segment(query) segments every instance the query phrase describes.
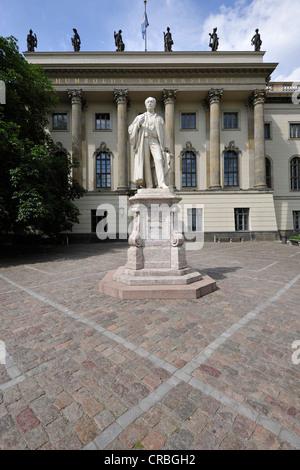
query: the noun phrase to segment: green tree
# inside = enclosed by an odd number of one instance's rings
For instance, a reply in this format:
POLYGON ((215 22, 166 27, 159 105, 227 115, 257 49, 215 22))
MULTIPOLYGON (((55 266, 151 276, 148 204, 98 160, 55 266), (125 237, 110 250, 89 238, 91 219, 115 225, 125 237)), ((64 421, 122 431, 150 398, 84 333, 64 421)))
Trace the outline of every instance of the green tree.
POLYGON ((6 91, 6 104, 0 107, 0 233, 25 233, 29 231, 39 231, 51 236, 63 231, 72 229, 73 224, 78 222, 79 211, 74 201, 84 195, 84 190, 80 184, 71 177, 72 169, 76 166, 76 162, 72 162, 69 155, 57 148, 47 130, 48 122, 48 117, 57 102, 56 94, 49 80, 40 66, 29 64, 19 52, 15 37, 6 38, 0 37, 0 79, 5 83, 6 91))

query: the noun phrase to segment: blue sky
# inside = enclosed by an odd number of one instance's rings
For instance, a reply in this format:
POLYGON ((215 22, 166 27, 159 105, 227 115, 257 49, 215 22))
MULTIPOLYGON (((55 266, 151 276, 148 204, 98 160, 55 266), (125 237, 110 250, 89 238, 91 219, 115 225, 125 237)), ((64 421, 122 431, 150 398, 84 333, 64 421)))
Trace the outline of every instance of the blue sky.
MULTIPOLYGON (((300 59, 299 55, 300 31, 297 10, 292 5, 290 0, 151 0, 147 0, 147 10, 149 25, 147 29, 148 51, 163 51, 163 33, 169 25, 174 39, 173 51, 208 51, 209 33, 217 26, 220 40, 219 51, 252 51, 251 40, 256 28, 259 28, 263 42, 262 50, 266 51, 264 62, 279 62, 279 66, 273 75, 271 80, 281 80, 300 81, 300 59)), ((0 0, 0 27, 1 35, 6 37, 12 35, 18 39, 20 51, 26 51, 26 39, 29 29, 33 29, 38 38, 37 51, 72 51, 71 38, 73 34, 73 27, 77 29, 81 38, 81 51, 115 51, 113 32, 122 29, 126 51, 144 51, 144 42, 141 35, 141 24, 144 11, 144 0, 32 0, 28 2, 21 0, 0 0)))

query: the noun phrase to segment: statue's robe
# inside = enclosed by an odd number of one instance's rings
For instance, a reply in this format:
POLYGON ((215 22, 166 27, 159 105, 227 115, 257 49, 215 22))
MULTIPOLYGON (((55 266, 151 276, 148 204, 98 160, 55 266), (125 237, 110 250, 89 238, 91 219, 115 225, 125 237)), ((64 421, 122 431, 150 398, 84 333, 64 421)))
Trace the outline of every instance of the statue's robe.
MULTIPOLYGON (((147 126, 147 111, 145 114, 145 119, 141 127, 139 127, 139 122, 141 115, 137 116, 131 125, 130 125, 128 130, 130 138, 130 142, 133 148, 135 156, 134 173, 134 182, 138 185, 143 186, 145 185, 144 148, 145 130, 147 126)), ((170 170, 170 153, 165 149, 169 149, 169 141, 163 118, 155 113, 155 127, 162 154, 165 178, 167 177, 170 170)), ((154 167, 154 161, 150 166, 154 167)))

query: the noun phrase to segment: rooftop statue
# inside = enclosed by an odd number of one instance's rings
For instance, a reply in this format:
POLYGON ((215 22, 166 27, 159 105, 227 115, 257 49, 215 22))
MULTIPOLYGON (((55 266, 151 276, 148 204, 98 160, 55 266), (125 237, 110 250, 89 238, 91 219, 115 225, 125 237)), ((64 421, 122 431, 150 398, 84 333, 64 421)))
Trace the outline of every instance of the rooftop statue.
POLYGON ((219 44, 219 39, 217 35, 217 28, 214 28, 213 31, 213 33, 209 33, 210 37, 209 47, 211 47, 212 51, 217 51, 219 44))
POLYGON ((136 117, 128 130, 130 138, 130 142, 133 148, 135 156, 134 177, 134 182, 139 186, 148 188, 152 188, 156 185, 160 188, 164 189, 168 188, 165 181, 170 169, 170 156, 168 136, 163 118, 155 113, 156 102, 155 98, 150 97, 145 100, 146 112, 136 117))
POLYGON ((255 32, 255 34, 251 40, 251 45, 254 45, 254 51, 260 51, 262 43, 262 41, 259 33, 259 29, 256 29, 255 32))
POLYGON ((174 43, 172 39, 172 35, 168 26, 167 28, 167 33, 164 32, 164 50, 165 52, 169 52, 172 51, 172 46, 174 43))
POLYGON ((74 34, 73 38, 71 38, 72 45, 73 45, 75 53, 80 51, 80 47, 81 43, 80 37, 77 31, 77 29, 73 28, 74 34))
POLYGON ((37 47, 37 37, 35 33, 33 36, 33 32, 30 28, 29 34, 27 36, 27 48, 28 52, 34 52, 34 48, 37 47))
POLYGON ((114 30, 114 34, 115 44, 117 48, 116 52, 123 52, 125 49, 125 45, 122 38, 122 30, 119 30, 117 34, 114 30))

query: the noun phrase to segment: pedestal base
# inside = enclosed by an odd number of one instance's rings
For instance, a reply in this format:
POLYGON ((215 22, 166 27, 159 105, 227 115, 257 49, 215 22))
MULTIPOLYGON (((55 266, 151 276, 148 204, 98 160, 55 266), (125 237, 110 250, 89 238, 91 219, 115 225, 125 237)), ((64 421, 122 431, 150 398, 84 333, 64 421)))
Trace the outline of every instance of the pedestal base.
POLYGON ((127 252, 127 263, 114 271, 109 272, 100 283, 100 293, 124 299, 195 299, 216 290, 216 282, 208 276, 203 276, 197 271, 187 266, 184 236, 179 229, 178 216, 180 209, 178 205, 181 198, 168 189, 140 189, 134 197, 130 198, 132 206, 132 212, 134 216, 132 233, 129 238, 129 248, 127 252))
POLYGON ((196 299, 213 292, 217 289, 216 281, 206 275, 201 275, 202 279, 188 284, 171 284, 165 285, 159 284, 149 285, 130 285, 120 282, 114 281, 114 275, 117 271, 109 271, 100 283, 99 288, 100 293, 104 294, 124 300, 153 299, 196 299))
POLYGON ((119 282, 129 285, 143 286, 148 285, 185 285, 202 280, 202 275, 198 272, 189 268, 185 268, 180 270, 163 268, 153 269, 145 269, 135 270, 129 269, 125 266, 122 266, 114 273, 113 280, 119 282))

